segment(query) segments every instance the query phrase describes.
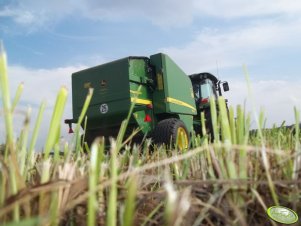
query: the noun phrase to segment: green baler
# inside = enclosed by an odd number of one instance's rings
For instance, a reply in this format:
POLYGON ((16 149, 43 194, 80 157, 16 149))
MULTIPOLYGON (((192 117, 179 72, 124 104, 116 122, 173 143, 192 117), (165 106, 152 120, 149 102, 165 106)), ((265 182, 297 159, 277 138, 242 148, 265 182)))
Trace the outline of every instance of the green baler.
POLYGON ((93 96, 87 112, 86 142, 90 145, 95 138, 99 136, 110 137, 116 137, 118 133, 121 123, 126 117, 132 104, 135 104, 134 110, 128 126, 127 132, 131 133, 133 129, 139 127, 141 131, 138 137, 146 136, 152 138, 156 144, 167 144, 174 143, 177 147, 182 149, 188 147, 190 137, 194 129, 193 121, 198 117, 199 110, 196 107, 196 102, 193 87, 190 78, 165 54, 160 53, 148 57, 129 57, 80 71, 72 74, 72 86, 73 118, 65 121, 71 128, 71 123, 77 123, 80 114, 89 88, 94 88, 93 96))

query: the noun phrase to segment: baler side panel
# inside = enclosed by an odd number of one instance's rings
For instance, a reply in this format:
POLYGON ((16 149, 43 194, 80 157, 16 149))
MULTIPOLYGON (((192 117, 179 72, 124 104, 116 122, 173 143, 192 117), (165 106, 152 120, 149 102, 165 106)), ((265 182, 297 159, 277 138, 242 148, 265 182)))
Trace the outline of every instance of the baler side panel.
POLYGON ((186 114, 195 115, 197 114, 196 109, 191 81, 189 78, 176 63, 173 62, 167 55, 163 55, 162 59, 163 63, 163 67, 164 73, 163 71, 165 82, 165 88, 167 107, 167 111, 172 113, 173 112, 181 114, 186 114))
POLYGON ((150 57, 152 65, 155 65, 156 70, 157 86, 154 95, 154 106, 156 114, 165 113, 171 113, 182 114, 195 115, 197 114, 196 109, 193 92, 191 81, 185 73, 166 55, 161 53, 159 54, 153 55, 150 57), (159 84, 162 82, 159 80, 163 80, 163 85, 159 84))
POLYGON ((88 88, 93 88, 94 90, 93 96, 87 112, 88 122, 88 129, 97 129, 109 127, 113 127, 120 124, 127 114, 130 104, 129 79, 129 69, 128 58, 119 60, 77 72, 72 75, 73 117, 76 120, 79 116, 85 99, 87 94, 88 88), (107 107, 107 110, 101 107, 103 106, 107 107))

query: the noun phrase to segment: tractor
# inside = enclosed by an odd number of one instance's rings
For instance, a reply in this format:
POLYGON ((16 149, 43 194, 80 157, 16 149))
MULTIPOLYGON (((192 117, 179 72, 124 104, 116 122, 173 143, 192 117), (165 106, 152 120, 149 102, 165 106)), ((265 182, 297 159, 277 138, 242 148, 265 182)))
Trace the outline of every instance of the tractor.
MULTIPOLYGON (((210 105, 209 100, 213 97, 216 101, 218 96, 222 96, 222 91, 221 84, 224 92, 229 91, 229 87, 228 82, 223 82, 219 80, 213 75, 209 73, 200 73, 196 74, 188 75, 191 80, 194 92, 194 94, 197 110, 197 115, 194 116, 194 129, 196 134, 202 134, 200 114, 203 112, 206 120, 205 125, 207 135, 208 133, 213 139, 213 131, 211 117, 210 105)), ((227 100, 226 98, 226 106, 228 110, 227 100)))
MULTIPOLYGON (((210 122, 210 115, 209 98, 213 95, 216 99, 218 95, 222 95, 221 83, 225 92, 229 90, 228 83, 219 81, 216 77, 209 73, 200 73, 187 76, 179 66, 168 56, 162 53, 158 53, 149 57, 137 57, 131 56, 76 72, 72 74, 72 97, 73 119, 66 119, 65 122, 71 128, 72 123, 77 123, 89 88, 94 88, 94 93, 87 111, 87 124, 85 130, 85 141, 89 146, 96 137, 117 137, 122 122, 126 117, 132 105, 134 105, 133 111, 128 124, 126 135, 130 135, 135 128, 139 128, 140 131, 136 138, 141 139, 145 137, 151 138, 155 144, 172 144, 174 148, 185 149, 189 147, 189 142, 193 132, 200 133, 200 113, 204 111, 208 122, 210 122)), ((210 123, 206 123, 206 126, 210 132, 210 123)), ((81 125, 83 129, 85 125, 81 125)))

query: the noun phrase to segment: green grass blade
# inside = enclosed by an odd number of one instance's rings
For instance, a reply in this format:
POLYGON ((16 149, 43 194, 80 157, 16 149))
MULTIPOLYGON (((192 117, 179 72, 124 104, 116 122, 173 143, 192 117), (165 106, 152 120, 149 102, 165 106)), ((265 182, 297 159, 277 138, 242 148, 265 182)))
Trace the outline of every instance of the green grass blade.
POLYGON ((225 152, 226 150, 225 157, 226 155, 225 163, 227 168, 227 172, 230 179, 237 179, 237 170, 235 162, 235 152, 231 152, 231 144, 232 146, 231 140, 232 140, 231 136, 231 132, 226 105, 225 100, 222 96, 218 98, 218 103, 220 115, 221 126, 222 136, 222 140, 225 146, 225 152))
POLYGON ((245 121, 244 113, 242 109, 241 105, 238 105, 236 110, 237 112, 236 130, 237 144, 241 144, 240 145, 244 144, 244 140, 245 126, 245 121))
POLYGON ((6 135, 6 143, 7 147, 5 152, 5 158, 7 158, 8 152, 8 150, 13 150, 14 148, 13 124, 13 120, 11 108, 11 103, 9 87, 9 83, 7 71, 7 61, 6 54, 1 41, 0 43, 0 90, 2 98, 3 109, 4 113, 4 119, 6 135))
POLYGON ((25 179, 26 175, 26 170, 25 172, 26 166, 25 164, 26 162, 27 146, 29 130, 30 118, 31 113, 31 109, 29 108, 27 113, 26 116, 21 134, 20 141, 21 146, 18 148, 22 151, 19 154, 18 163, 19 161, 20 169, 20 173, 25 179))
POLYGON ((87 224, 88 226, 92 226, 96 225, 96 219, 97 201, 96 191, 98 180, 97 171, 99 163, 98 162, 98 155, 99 151, 98 148, 99 148, 97 140, 92 144, 91 151, 91 157, 89 171, 89 190, 88 205, 87 224))
MULTIPOLYGON (((0 172, 0 187, 1 191, 0 196, 0 206, 2 206, 4 202, 7 195, 7 191, 6 186, 8 179, 7 171, 4 169, 3 168, 0 172)), ((2 165, 1 167, 3 167, 2 165)))
POLYGON ((220 135, 218 125, 217 114, 216 103, 214 97, 211 97, 210 99, 210 103, 211 119, 212 125, 214 138, 214 142, 217 143, 219 142, 219 133, 220 135))
POLYGON ((231 145, 231 139, 232 141, 231 135, 231 131, 229 123, 228 114, 226 106, 225 100, 223 97, 219 97, 218 99, 218 103, 220 116, 221 124, 222 138, 224 143, 227 144, 231 145))
MULTIPOLYGON (((107 217, 106 225, 109 226, 116 226, 117 224, 117 192, 118 194, 117 187, 118 165, 117 152, 118 154, 118 147, 116 147, 116 143, 112 140, 111 141, 111 148, 110 153, 111 151, 110 168, 110 175, 111 185, 108 202, 107 217)), ((125 124, 122 125, 125 126, 125 124)))
POLYGON ((257 126, 257 132, 261 142, 261 155, 263 164, 268 182, 269 188, 274 201, 275 205, 279 205, 279 202, 278 197, 275 191, 275 186, 272 179, 270 172, 270 167, 269 162, 267 156, 265 142, 262 131, 263 121, 263 114, 261 114, 259 121, 257 116, 255 108, 255 104, 253 98, 250 80, 248 71, 245 65, 244 65, 243 69, 244 69, 245 76, 247 83, 249 96, 250 96, 255 119, 257 126))
POLYGON ((123 217, 123 226, 132 226, 134 222, 134 216, 136 205, 136 199, 138 187, 138 180, 137 175, 134 174, 129 178, 128 183, 126 187, 127 191, 127 196, 125 202, 125 209, 123 217))
MULTIPOLYGON (((12 195, 13 195, 17 194, 18 190, 17 180, 16 175, 18 173, 14 172, 16 171, 14 164, 11 162, 10 161, 9 168, 12 169, 12 172, 10 172, 10 188, 12 195)), ((13 218, 15 222, 19 222, 20 218, 20 210, 19 205, 17 205, 14 207, 13 214, 13 218)))
MULTIPOLYGON (((250 132, 246 131, 245 130, 246 124, 244 112, 241 107, 241 105, 238 105, 237 108, 237 113, 236 130, 237 144, 242 145, 246 145, 247 143, 246 139, 245 138, 245 131, 247 135, 250 132)), ((246 179, 247 177, 247 171, 248 167, 247 164, 244 164, 248 161, 247 158, 247 152, 245 148, 243 146, 239 151, 239 163, 238 161, 239 166, 239 170, 238 171, 240 180, 241 179, 246 179)))
POLYGON ((42 224, 42 222, 40 218, 38 217, 32 217, 34 218, 25 219, 20 222, 10 222, 3 225, 1 226, 37 226, 42 224))
POLYGON ((164 202, 162 202, 158 204, 150 213, 144 220, 142 224, 140 225, 142 226, 146 226, 148 222, 150 222, 152 217, 157 213, 164 204, 164 202))
POLYGON ((31 168, 32 163, 31 162, 32 157, 34 148, 36 144, 42 120, 44 111, 45 109, 46 103, 44 100, 40 106, 38 114, 34 128, 32 135, 31 141, 30 143, 28 152, 27 156, 27 160, 26 169, 31 168))
POLYGON ((12 108, 12 112, 14 112, 14 110, 17 105, 19 101, 24 88, 24 83, 20 83, 22 84, 19 84, 16 92, 15 97, 13 101, 12 108))
POLYGON ((50 221, 52 226, 54 226, 58 225, 59 221, 59 202, 58 191, 53 191, 51 195, 50 208, 50 221))
POLYGON ((203 133, 203 146, 207 147, 206 148, 205 156, 203 153, 199 154, 203 157, 204 156, 208 163, 208 169, 207 169, 211 178, 215 178, 215 175, 212 162, 211 156, 209 148, 209 144, 208 137, 206 130, 205 121, 205 115, 203 111, 201 114, 201 115, 202 135, 203 133))
POLYGON ((62 87, 59 92, 57 96, 56 103, 53 112, 49 130, 45 146, 44 153, 44 159, 48 158, 51 151, 55 144, 58 140, 58 136, 62 117, 66 102, 67 98, 68 90, 64 87, 62 87))
MULTIPOLYGON (((122 123, 117 137, 117 141, 116 141, 118 152, 122 146, 122 142, 126 132, 127 127, 133 112, 135 105, 136 100, 138 95, 137 94, 134 98, 134 100, 130 107, 130 109, 128 113, 127 117, 122 123)), ((141 89, 142 86, 140 85, 137 90, 136 93, 139 93, 141 89)))
POLYGON ((292 175, 292 179, 295 180, 298 178, 298 174, 300 174, 301 166, 301 156, 300 139, 300 113, 295 106, 294 110, 295 116, 295 151, 296 155, 294 162, 293 171, 292 175))
POLYGON ((81 141, 80 141, 82 145, 81 146, 82 150, 85 150, 85 143, 87 142, 85 142, 87 127, 87 122, 88 120, 87 115, 84 120, 84 127, 83 128, 84 132, 82 136, 81 137, 81 141))
POLYGON ((230 106, 229 111, 229 119, 230 127, 232 142, 231 140, 232 144, 237 144, 237 140, 236 131, 237 131, 235 123, 234 111, 232 106, 230 106))
POLYGON ((80 139, 80 135, 79 133, 81 125, 84 119, 90 103, 93 95, 93 89, 89 89, 88 93, 86 98, 80 115, 75 129, 76 146, 75 149, 76 153, 78 154, 80 150, 80 143, 81 143, 80 139))

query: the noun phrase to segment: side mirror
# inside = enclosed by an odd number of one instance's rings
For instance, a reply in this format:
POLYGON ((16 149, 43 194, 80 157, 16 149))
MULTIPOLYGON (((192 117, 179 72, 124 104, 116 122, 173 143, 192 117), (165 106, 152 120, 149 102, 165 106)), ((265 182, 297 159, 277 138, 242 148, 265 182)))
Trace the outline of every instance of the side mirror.
POLYGON ((228 82, 225 82, 222 84, 223 86, 224 93, 225 92, 229 91, 229 86, 228 82))

